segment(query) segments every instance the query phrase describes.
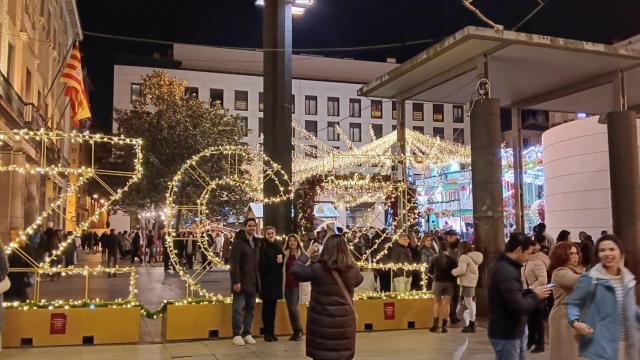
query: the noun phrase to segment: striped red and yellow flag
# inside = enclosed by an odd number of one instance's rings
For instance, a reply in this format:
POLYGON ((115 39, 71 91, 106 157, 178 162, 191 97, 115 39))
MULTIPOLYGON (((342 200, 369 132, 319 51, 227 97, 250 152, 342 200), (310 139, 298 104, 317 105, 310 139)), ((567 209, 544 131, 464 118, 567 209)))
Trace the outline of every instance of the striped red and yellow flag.
POLYGON ((75 128, 79 128, 82 120, 90 118, 91 116, 88 99, 84 86, 80 51, 78 42, 76 42, 66 63, 61 76, 61 82, 66 84, 65 95, 70 98, 70 107, 72 111, 72 123, 75 128))

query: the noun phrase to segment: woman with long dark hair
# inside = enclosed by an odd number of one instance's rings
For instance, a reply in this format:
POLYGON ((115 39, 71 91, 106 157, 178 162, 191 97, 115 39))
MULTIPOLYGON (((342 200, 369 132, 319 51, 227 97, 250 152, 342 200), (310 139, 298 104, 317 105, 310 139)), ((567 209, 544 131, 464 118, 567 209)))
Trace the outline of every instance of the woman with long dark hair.
POLYGON ((320 248, 316 243, 310 247, 306 254, 300 255, 295 261, 291 272, 298 281, 304 282, 311 281, 311 298, 308 312, 306 344, 306 355, 314 359, 350 360, 354 358, 355 352, 356 320, 353 298, 354 289, 363 282, 363 277, 352 256, 346 242, 342 236, 338 234, 329 236, 324 242, 322 251, 315 262, 306 267, 310 257, 316 256, 320 248))
POLYGON ((616 235, 605 235, 596 242, 595 249, 599 262, 590 271, 579 278, 567 302, 567 319, 571 327, 581 335, 579 350, 580 356, 590 359, 601 359, 638 360, 640 356, 640 349, 637 328, 640 317, 640 312, 636 304, 635 277, 624 265, 624 253, 621 245, 622 241, 616 235))
POLYGON ((274 331, 275 318, 277 301, 282 298, 283 291, 282 278, 284 259, 284 254, 282 249, 276 242, 276 229, 270 225, 265 228, 265 239, 261 247, 260 256, 260 294, 262 301, 262 314, 264 333, 264 341, 269 342, 278 341, 274 331))
POLYGON ((579 277, 583 270, 580 264, 580 252, 576 244, 569 242, 563 242, 556 245, 551 252, 550 257, 549 273, 551 274, 551 282, 556 285, 553 289, 554 303, 549 316, 549 336, 550 360, 575 360, 578 356, 578 336, 574 330, 567 324, 566 318, 567 314, 565 301, 572 291, 579 277))
POLYGON ((437 332, 440 326, 440 320, 442 320, 442 333, 448 333, 447 326, 451 299, 454 294, 455 289, 456 277, 451 273, 457 266, 457 261, 447 254, 448 245, 447 241, 440 241, 439 246, 439 254, 432 259, 427 270, 429 276, 433 277, 434 281, 433 286, 433 291, 435 296, 434 307, 434 320, 433 325, 429 330, 432 332, 437 332))
POLYGON ((564 241, 569 241, 570 243, 571 239, 570 235, 571 233, 567 230, 561 230, 558 235, 556 240, 556 244, 557 244, 564 241))
POLYGON ((302 299, 307 290, 309 284, 305 282, 301 283, 293 276, 292 271, 295 260, 305 253, 304 247, 297 234, 289 234, 284 246, 284 262, 285 264, 283 273, 284 295, 286 302, 290 321, 293 333, 289 340, 294 341, 300 341, 302 337, 302 325, 301 327, 298 305, 304 301, 302 299))

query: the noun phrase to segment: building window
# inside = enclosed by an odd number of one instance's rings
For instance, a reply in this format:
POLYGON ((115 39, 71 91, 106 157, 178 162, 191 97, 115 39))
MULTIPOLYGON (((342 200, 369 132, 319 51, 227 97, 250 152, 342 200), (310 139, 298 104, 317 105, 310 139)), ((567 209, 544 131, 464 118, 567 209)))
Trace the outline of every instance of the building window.
POLYGON ((257 120, 259 120, 259 130, 258 128, 259 132, 259 137, 262 137, 263 133, 263 118, 261 117, 257 120))
POLYGON ((415 121, 423 121, 424 119, 424 104, 422 103, 415 103, 415 101, 412 105, 412 109, 413 119, 415 121))
POLYGON ((317 146, 313 145, 307 145, 308 148, 305 151, 305 157, 317 158, 317 146))
POLYGON ((327 115, 330 116, 340 116, 339 98, 337 97, 328 97, 327 100, 327 115))
POLYGON ((210 89, 210 103, 212 106, 215 102, 219 102, 222 107, 224 103, 224 90, 222 89, 210 89))
POLYGON ((413 126, 413 130, 422 134, 424 134, 424 127, 422 126, 413 126))
POLYGON ((463 106, 459 105, 453 105, 453 123, 464 123, 464 110, 463 106))
POLYGON ((313 96, 307 95, 305 97, 305 114, 308 115, 317 115, 317 96, 313 96))
POLYGON ((327 140, 330 141, 340 141, 340 136, 336 128, 340 124, 337 122, 328 122, 327 129, 327 140))
POLYGON ((530 144, 530 138, 528 137, 523 137, 523 148, 525 149, 529 148, 530 144))
POLYGON ((464 130, 463 128, 454 128, 453 131, 453 141, 459 143, 459 144, 463 144, 465 143, 464 130))
POLYGON ((24 95, 24 99, 27 101, 31 101, 32 83, 32 74, 28 67, 27 69, 26 67, 25 85, 24 90, 25 88, 24 95))
POLYGON ((248 135, 248 117, 244 116, 240 116, 240 120, 241 124, 243 137, 247 137, 248 135))
POLYGON ((442 104, 433 104, 433 122, 444 122, 444 105, 442 104))
POLYGON ((296 110, 295 103, 295 96, 296 95, 292 94, 291 107, 292 114, 295 114, 295 108, 296 110))
POLYGON ((313 135, 313 136, 317 137, 317 121, 311 120, 305 120, 305 130, 313 135))
POLYGON ((442 127, 433 127, 433 136, 442 139, 446 138, 445 137, 444 132, 444 128, 442 127))
POLYGON ((234 106, 235 110, 246 111, 248 110, 248 91, 235 90, 235 101, 234 106))
POLYGON ((375 119, 382 119, 383 115, 383 109, 382 100, 371 100, 371 117, 375 119))
POLYGON ((199 89, 196 87, 185 87, 184 92, 184 96, 187 97, 193 97, 197 98, 199 94, 199 89))
POLYGON ((373 124, 371 125, 375 138, 377 139, 381 138, 383 134, 383 125, 381 124, 373 124))
POLYGON ((350 123, 349 126, 349 139, 353 142, 360 142, 362 141, 361 134, 361 124, 359 123, 350 123))
POLYGON ((8 55, 7 72, 6 76, 10 83, 13 79, 13 69, 15 50, 15 46, 9 42, 7 57, 8 55))
POLYGON ((392 131, 396 131, 397 127, 397 125, 392 125, 392 131))
POLYGON ((259 92, 259 103, 258 108, 259 112, 263 112, 264 110, 264 97, 263 92, 259 92))
POLYGON ((131 101, 135 100, 139 100, 142 99, 143 95, 143 85, 140 83, 131 83, 130 99, 131 101))
POLYGON ((392 101, 392 118, 393 120, 397 120, 398 116, 398 113, 397 108, 398 102, 394 101, 392 101))
POLYGON ((359 99, 350 99, 349 102, 349 115, 350 117, 359 118, 361 117, 361 100, 359 99))

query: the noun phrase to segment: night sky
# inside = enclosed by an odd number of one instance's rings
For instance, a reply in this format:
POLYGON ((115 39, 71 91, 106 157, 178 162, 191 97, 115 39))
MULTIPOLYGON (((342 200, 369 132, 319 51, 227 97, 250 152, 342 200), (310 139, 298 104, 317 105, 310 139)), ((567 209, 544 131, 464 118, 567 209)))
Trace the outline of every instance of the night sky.
MULTIPOLYGON (((315 0, 315 4, 304 16, 294 19, 293 47, 302 49, 362 46, 442 38, 470 25, 485 26, 479 19, 462 5, 460 0, 315 0)), ((178 42, 223 46, 260 48, 261 43, 262 10, 251 0, 188 0, 174 1, 112 0, 108 1, 78 0, 81 24, 84 31, 178 42)), ((634 15, 640 14, 640 0, 548 0, 547 4, 517 31, 597 42, 612 43, 640 34, 640 23, 634 15)), ((84 65, 88 74, 95 130, 110 130, 113 84, 113 65, 128 55, 149 56, 154 52, 166 53, 166 46, 128 41, 105 39, 86 35, 81 47, 84 65)), ((510 30, 539 5, 538 0, 475 0, 474 4, 490 19, 510 30)), ((352 52, 303 51, 328 56, 384 61, 388 57, 395 57, 401 62, 430 46, 430 42, 418 45, 352 52)))

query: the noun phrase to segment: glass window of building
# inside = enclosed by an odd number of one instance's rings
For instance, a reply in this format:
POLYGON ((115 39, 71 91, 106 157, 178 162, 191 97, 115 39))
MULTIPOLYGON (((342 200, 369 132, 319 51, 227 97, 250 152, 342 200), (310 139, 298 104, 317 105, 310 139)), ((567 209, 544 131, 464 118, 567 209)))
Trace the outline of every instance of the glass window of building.
POLYGON ((248 91, 236 90, 235 89, 234 109, 236 110, 243 111, 247 111, 248 109, 248 91))
POLYGON ((340 124, 337 122, 328 122, 327 129, 327 140, 330 141, 340 141, 340 136, 336 128, 340 124))
POLYGON ((317 96, 306 95, 305 98, 305 114, 308 115, 317 115, 317 96))
POLYGON ((412 109, 413 119, 415 121, 424 121, 424 104, 422 103, 418 103, 414 102, 412 105, 412 109))
POLYGON ((383 115, 383 104, 382 100, 371 100, 371 117, 374 119, 382 119, 383 115))
POLYGON ((433 122, 444 122, 444 105, 442 104, 433 104, 433 122))
POLYGON ((359 118, 361 117, 361 100, 359 99, 350 99, 349 102, 349 115, 350 117, 359 118))
POLYGON ((464 123, 464 107, 461 105, 453 105, 453 122, 456 123, 464 123))
POLYGON ((350 141, 355 142, 360 142, 362 141, 361 136, 361 124, 359 123, 350 123, 349 126, 349 137, 350 141))
POLYGON ((340 102, 338 97, 328 97, 327 100, 327 115, 330 116, 340 116, 340 102))

